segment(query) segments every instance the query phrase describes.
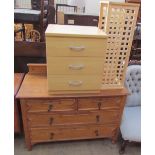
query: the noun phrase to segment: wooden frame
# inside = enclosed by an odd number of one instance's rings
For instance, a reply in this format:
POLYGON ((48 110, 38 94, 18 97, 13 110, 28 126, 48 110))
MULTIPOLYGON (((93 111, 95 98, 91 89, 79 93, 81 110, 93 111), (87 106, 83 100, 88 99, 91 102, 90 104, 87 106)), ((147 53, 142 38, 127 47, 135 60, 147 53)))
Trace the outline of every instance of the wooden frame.
POLYGON ((125 3, 108 2, 102 1, 100 7, 100 14, 98 27, 104 31, 108 34, 108 39, 106 55, 105 60, 105 67, 103 73, 103 89, 118 88, 122 88, 124 84, 126 69, 128 64, 133 37, 136 24, 139 7, 139 4, 125 3))

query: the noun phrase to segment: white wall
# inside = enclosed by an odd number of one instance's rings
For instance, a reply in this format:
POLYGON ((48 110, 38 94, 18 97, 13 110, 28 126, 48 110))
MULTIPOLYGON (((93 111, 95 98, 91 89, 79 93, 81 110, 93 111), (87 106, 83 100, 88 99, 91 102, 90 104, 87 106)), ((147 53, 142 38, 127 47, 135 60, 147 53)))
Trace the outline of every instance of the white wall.
MULTIPOLYGON (((86 7, 85 5, 86 10, 86 14, 87 13, 94 15, 95 13, 95 15, 99 15, 100 7, 100 1, 102 0, 85 0, 86 2, 86 7)), ((125 2, 125 0, 104 0, 106 1, 121 2, 125 2)))

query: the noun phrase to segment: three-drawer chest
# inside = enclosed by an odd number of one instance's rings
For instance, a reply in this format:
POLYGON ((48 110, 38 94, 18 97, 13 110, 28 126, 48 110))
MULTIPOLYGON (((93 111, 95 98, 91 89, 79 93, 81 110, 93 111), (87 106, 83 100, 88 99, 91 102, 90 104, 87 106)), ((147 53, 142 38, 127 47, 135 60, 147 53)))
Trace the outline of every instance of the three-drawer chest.
POLYGON ((29 65, 29 71, 26 75, 17 96, 20 100, 22 112, 22 116, 25 136, 26 144, 28 149, 31 150, 33 145, 39 143, 44 142, 48 142, 70 140, 92 139, 101 138, 111 138, 113 143, 117 140, 117 136, 119 129, 121 119, 125 101, 128 93, 126 89, 124 88, 120 90, 103 90, 99 93, 70 94, 54 95, 49 95, 47 87, 47 82, 46 65, 39 64, 35 65, 29 65))
POLYGON ((47 65, 47 69, 48 89, 50 94, 56 94, 79 93, 91 93, 100 92, 102 85, 102 78, 103 74, 104 62, 106 52, 107 36, 104 32, 96 27, 88 26, 82 26, 60 25, 54 25, 50 24, 46 31, 46 51, 47 65))

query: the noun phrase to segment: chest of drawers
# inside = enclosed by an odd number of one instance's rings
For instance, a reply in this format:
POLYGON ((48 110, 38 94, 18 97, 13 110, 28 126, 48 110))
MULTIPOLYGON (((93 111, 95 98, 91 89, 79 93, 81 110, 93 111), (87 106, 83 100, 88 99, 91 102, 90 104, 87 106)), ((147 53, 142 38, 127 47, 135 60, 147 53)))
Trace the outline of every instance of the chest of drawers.
POLYGON ((79 94, 53 95, 49 95, 46 84, 47 80, 46 71, 44 71, 40 68, 46 68, 46 66, 39 65, 35 66, 29 66, 29 73, 25 77, 21 87, 17 95, 20 100, 21 105, 23 122, 26 144, 29 150, 31 150, 33 145, 42 142, 62 141, 67 140, 95 139, 98 138, 111 138, 113 143, 116 141, 121 119, 122 113, 124 106, 125 101, 127 94, 127 90, 124 88, 120 90, 104 90, 99 93, 90 93, 79 94))
POLYGON ((84 26, 59 25, 58 25, 49 25, 46 31, 46 45, 47 65, 47 69, 48 87, 49 93, 55 94, 74 93, 79 93, 98 92, 101 90, 102 80, 102 76, 104 64, 104 57, 106 49, 107 35, 96 27, 84 26))

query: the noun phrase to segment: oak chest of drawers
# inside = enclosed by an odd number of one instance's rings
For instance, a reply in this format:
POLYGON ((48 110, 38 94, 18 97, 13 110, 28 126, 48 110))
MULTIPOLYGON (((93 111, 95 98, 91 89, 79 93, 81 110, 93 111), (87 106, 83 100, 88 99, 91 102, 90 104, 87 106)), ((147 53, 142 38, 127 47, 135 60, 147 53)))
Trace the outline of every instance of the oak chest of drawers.
POLYGON ((86 26, 82 26, 60 25, 49 25, 46 31, 46 47, 47 67, 48 89, 51 94, 77 93, 100 92, 102 85, 102 78, 104 63, 104 57, 106 49, 107 35, 96 27, 86 26))
POLYGON ((46 69, 46 65, 39 65, 35 66, 31 65, 33 66, 29 66, 29 73, 25 77, 21 87, 17 95, 20 100, 21 104, 22 114, 25 136, 26 144, 29 150, 31 150, 33 145, 37 143, 44 142, 60 141, 69 140, 93 139, 100 138, 111 138, 113 143, 116 141, 125 100, 127 95, 127 91, 125 88, 121 90, 104 90, 100 93, 88 94, 79 94, 53 95, 49 95, 46 83, 47 82, 46 69))

